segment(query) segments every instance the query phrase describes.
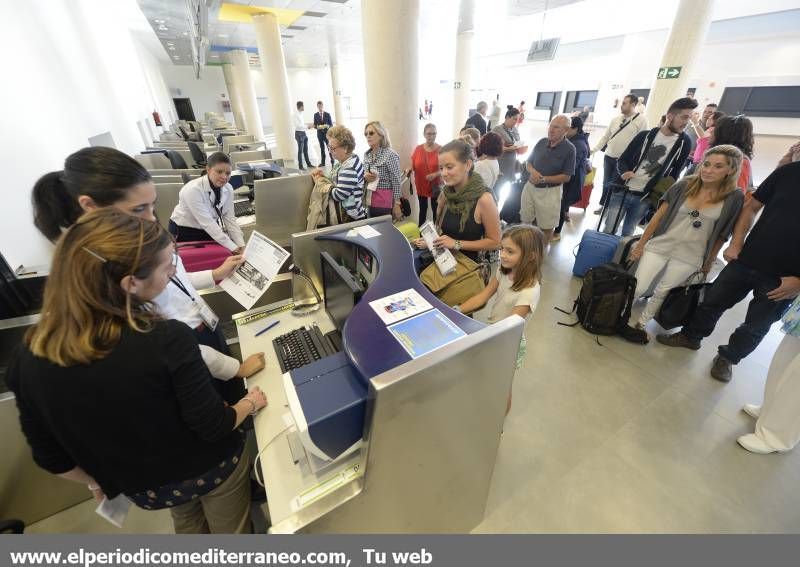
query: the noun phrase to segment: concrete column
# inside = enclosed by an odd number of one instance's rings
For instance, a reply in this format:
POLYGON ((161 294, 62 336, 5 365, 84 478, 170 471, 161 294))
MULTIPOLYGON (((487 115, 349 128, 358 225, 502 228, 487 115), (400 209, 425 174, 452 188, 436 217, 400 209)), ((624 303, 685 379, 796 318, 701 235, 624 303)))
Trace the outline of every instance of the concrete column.
POLYGON ((402 166, 408 167, 414 147, 419 143, 418 136, 417 104, 419 99, 418 74, 418 39, 419 0, 362 0, 362 22, 367 98, 368 121, 379 120, 389 131, 393 149, 399 154, 402 166))
POLYGON ((342 84, 339 65, 332 62, 330 66, 331 79, 333 92, 334 115, 333 118, 334 123, 341 124, 345 123, 350 118, 345 115, 342 97, 344 93, 344 85, 342 84))
POLYGON ((242 110, 242 106, 235 80, 233 67, 231 63, 224 63, 222 66, 230 103, 234 119, 235 126, 241 129, 245 129, 245 124, 242 110))
MULTIPOLYGON (((673 101, 684 96, 693 72, 696 56, 702 49, 711 20, 715 0, 680 0, 658 68, 671 67, 681 67, 678 78, 655 78, 648 98, 646 116, 649 125, 653 127, 658 124, 661 116, 673 101)), ((659 71, 655 68, 654 75, 659 71)))
POLYGON ((232 50, 227 53, 228 60, 232 65, 234 81, 241 104, 244 122, 244 128, 247 134, 253 135, 256 141, 264 141, 263 127, 257 103, 255 89, 250 70, 248 54, 245 50, 232 50))
POLYGON ((461 0, 460 7, 459 21, 456 42, 456 50, 453 97, 453 136, 457 136, 468 116, 468 112, 471 103, 470 98, 473 57, 474 17, 474 0, 461 0))
POLYGON ((295 159, 296 151, 296 145, 294 139, 294 130, 291 118, 292 104, 284 55, 282 47, 280 30, 276 15, 269 13, 263 13, 253 16, 253 20, 263 75, 267 90, 277 147, 274 157, 286 159, 295 159))

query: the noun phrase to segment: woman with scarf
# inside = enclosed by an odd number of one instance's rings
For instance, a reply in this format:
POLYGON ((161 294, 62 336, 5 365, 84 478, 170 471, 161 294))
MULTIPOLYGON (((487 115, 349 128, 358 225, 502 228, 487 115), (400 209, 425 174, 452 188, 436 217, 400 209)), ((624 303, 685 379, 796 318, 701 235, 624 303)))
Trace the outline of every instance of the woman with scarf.
POLYGON ((570 206, 580 200, 582 189, 587 171, 587 162, 590 152, 588 140, 588 133, 583 132, 583 120, 577 116, 571 118, 571 125, 567 132, 567 139, 572 143, 576 150, 575 171, 569 181, 564 184, 561 205, 561 217, 559 223, 554 232, 553 241, 559 241, 563 224, 568 221, 570 206))
MULTIPOLYGON (((480 251, 491 251, 499 248, 501 237, 501 228, 498 210, 492 194, 479 174, 474 173, 474 163, 473 148, 461 139, 450 141, 439 150, 439 166, 445 186, 440 195, 438 204, 440 236, 434 242, 435 246, 461 252, 477 262, 480 251)), ((425 248, 425 240, 418 239, 413 243, 420 248, 425 248)))

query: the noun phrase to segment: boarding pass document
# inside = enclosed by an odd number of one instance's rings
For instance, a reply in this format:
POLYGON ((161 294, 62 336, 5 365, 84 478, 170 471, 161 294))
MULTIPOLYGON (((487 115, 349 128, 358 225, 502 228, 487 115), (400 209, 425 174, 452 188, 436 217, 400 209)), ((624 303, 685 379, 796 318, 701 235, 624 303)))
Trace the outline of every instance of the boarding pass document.
POLYGON ((243 254, 243 263, 218 285, 235 299, 246 309, 250 310, 271 284, 290 254, 277 244, 255 230, 251 235, 243 254))
POLYGON ((425 241, 428 248, 431 252, 438 268, 442 275, 447 275, 456 269, 457 263, 454 256, 448 249, 434 247, 434 240, 439 236, 436 228, 431 221, 426 221, 420 228, 420 232, 422 237, 425 241))
POLYGON ((369 303, 372 308, 386 325, 392 324, 423 312, 432 309, 432 305, 428 302, 414 289, 409 289, 380 299, 374 300, 369 303))

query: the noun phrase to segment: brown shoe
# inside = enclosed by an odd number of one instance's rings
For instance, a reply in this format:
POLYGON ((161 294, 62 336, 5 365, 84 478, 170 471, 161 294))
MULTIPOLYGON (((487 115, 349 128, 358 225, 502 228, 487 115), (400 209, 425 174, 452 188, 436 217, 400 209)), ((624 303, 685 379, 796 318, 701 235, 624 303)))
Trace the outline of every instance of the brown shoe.
POLYGON ((659 334, 656 338, 658 342, 666 346, 673 347, 681 347, 696 351, 700 349, 701 345, 700 341, 692 340, 681 332, 670 334, 659 334))
POLYGON ((719 354, 714 359, 710 373, 713 378, 722 382, 729 382, 732 378, 732 363, 719 354))

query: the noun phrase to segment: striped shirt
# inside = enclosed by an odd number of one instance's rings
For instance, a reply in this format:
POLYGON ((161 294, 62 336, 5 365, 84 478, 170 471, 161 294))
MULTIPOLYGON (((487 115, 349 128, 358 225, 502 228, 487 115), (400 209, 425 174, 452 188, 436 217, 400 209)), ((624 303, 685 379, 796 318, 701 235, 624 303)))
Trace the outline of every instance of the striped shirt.
POLYGON ((359 220, 366 217, 366 213, 363 202, 364 188, 364 170, 360 160, 357 155, 353 154, 341 164, 337 164, 331 176, 333 185, 331 194, 334 200, 341 203, 349 217, 354 220, 359 220))
POLYGON ((399 158, 398 154, 391 148, 380 147, 375 153, 371 148, 365 153, 364 160, 368 171, 374 172, 379 176, 378 189, 391 189, 395 203, 401 199, 401 181, 402 175, 399 158))

